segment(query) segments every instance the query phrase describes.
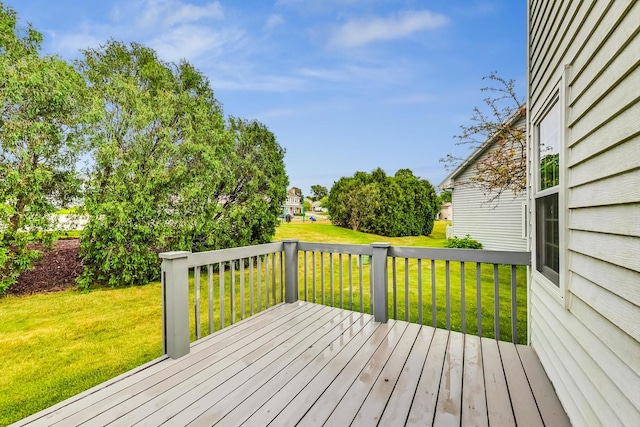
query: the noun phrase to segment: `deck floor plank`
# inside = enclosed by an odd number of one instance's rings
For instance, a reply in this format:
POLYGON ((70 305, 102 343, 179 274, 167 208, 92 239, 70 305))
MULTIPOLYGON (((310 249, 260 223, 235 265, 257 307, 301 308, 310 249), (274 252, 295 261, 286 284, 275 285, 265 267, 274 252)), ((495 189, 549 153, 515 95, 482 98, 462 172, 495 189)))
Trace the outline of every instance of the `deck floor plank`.
POLYGON ((465 337, 463 382, 463 389, 461 415, 461 423, 462 427, 471 426, 475 426, 479 427, 488 426, 488 419, 485 392, 485 388, 483 368, 483 361, 480 338, 472 335, 466 335, 465 337))
POLYGON ((159 425, 167 421, 181 409, 188 406, 204 393, 215 390, 236 374, 238 369, 255 363, 262 358, 266 358, 266 364, 271 363, 277 355, 277 350, 283 348, 291 338, 300 337, 303 332, 321 326, 337 314, 330 309, 321 309, 295 323, 293 318, 290 325, 285 325, 259 337, 248 336, 253 340, 227 358, 210 363, 206 368, 192 373, 187 379, 158 393, 139 395, 138 398, 129 400, 130 405, 119 405, 116 410, 102 413, 106 417, 94 420, 99 426, 106 420, 112 420, 114 415, 123 415, 117 419, 116 425, 125 426, 130 426, 143 420, 145 425, 159 425), (137 404, 136 410, 131 413, 131 406, 137 404))
POLYGON ((515 421, 511 405, 509 392, 506 381, 497 341, 487 338, 482 338, 481 343, 487 404, 487 411, 490 426, 500 427, 515 426, 515 421))
POLYGON ((526 425, 534 427, 543 427, 544 425, 541 418, 532 392, 525 375, 524 369, 517 352, 515 345, 500 341, 498 343, 500 351, 507 384, 512 395, 518 394, 518 399, 511 399, 513 409, 516 422, 519 425, 526 425))
POLYGON ((437 400, 445 357, 446 350, 449 338, 449 332, 442 329, 436 329, 427 356, 407 419, 406 426, 415 426, 432 425, 434 419, 437 400))
POLYGON ((224 384, 224 393, 214 390, 207 391, 194 398, 191 404, 187 403, 184 410, 172 419, 172 423, 179 425, 186 425, 190 423, 194 425, 211 425, 218 421, 232 409, 263 385, 284 370, 291 370, 290 366, 296 366, 300 369, 318 354, 322 349, 358 322, 361 315, 357 313, 342 312, 311 333, 298 336, 277 348, 269 358, 265 357, 245 368, 240 368, 235 376, 224 384))
MULTIPOLYGON (((90 422, 95 425, 105 425, 118 419, 135 410, 132 418, 145 417, 151 411, 159 409, 172 400, 174 396, 191 387, 194 379, 206 378, 219 372, 231 364, 262 346, 274 346, 281 335, 292 330, 303 330, 307 323, 320 316, 331 311, 324 309, 318 310, 311 306, 312 313, 301 312, 296 315, 288 317, 287 321, 275 323, 271 326, 263 328, 264 334, 257 340, 250 334, 237 341, 233 342, 233 336, 226 340, 221 342, 219 350, 212 354, 205 351, 197 354, 199 360, 195 362, 175 365, 176 369, 183 368, 175 372, 169 370, 144 379, 122 391, 119 395, 127 398, 116 403, 111 399, 105 399, 92 407, 93 413, 79 413, 61 422, 62 426, 82 422, 90 422), (149 409, 148 401, 153 403, 153 409, 149 409)), ((132 421, 128 423, 125 419, 124 424, 131 425, 132 421)))
POLYGON ((369 427, 367 426, 377 425, 381 418, 389 401, 390 397, 403 370, 421 329, 420 325, 414 324, 409 324, 374 384, 370 392, 354 418, 352 425, 369 427))
POLYGON ((438 395, 434 425, 439 426, 449 426, 456 427, 460 426, 460 421, 462 402, 463 368, 464 340, 464 334, 452 333, 450 335, 440 382, 440 389, 438 395))
POLYGON ((73 419, 68 418, 80 412, 89 415, 87 408, 98 409, 94 406, 105 402, 112 405, 116 405, 127 398, 125 390, 148 378, 156 378, 167 377, 213 352, 217 351, 216 347, 211 345, 231 340, 235 340, 250 333, 257 328, 262 328, 270 324, 276 324, 285 321, 299 311, 301 313, 311 305, 301 301, 291 304, 281 304, 271 310, 262 312, 256 315, 255 322, 241 322, 207 337, 193 345, 194 351, 189 359, 182 358, 175 360, 167 358, 160 363, 152 363, 144 369, 135 369, 68 399, 46 410, 46 414, 42 413, 35 414, 21 421, 16 425, 23 425, 36 421, 41 425, 51 426, 56 425, 73 425, 73 419), (204 354, 195 354, 204 350, 204 354))
POLYGON ((379 423, 379 426, 393 426, 398 425, 399 421, 404 422, 409 412, 420 377, 422 371, 429 351, 435 330, 433 327, 421 327, 411 352, 396 384, 379 423))
MULTIPOLYGON (((359 348, 351 348, 349 352, 342 352, 335 357, 286 407, 295 409, 285 412, 281 412, 273 421, 273 426, 286 426, 296 422, 294 418, 299 418, 300 425, 320 425, 328 418, 335 407, 342 399, 346 391, 361 372, 370 359, 382 343, 388 342, 390 333, 397 335, 397 329, 394 328, 396 321, 390 321, 385 324, 378 324, 376 329, 369 339, 362 342, 359 348)), ((261 417, 255 417, 257 413, 253 415, 255 421, 259 421, 261 417)))
MULTIPOLYGON (((258 412, 252 414, 253 421, 265 416, 267 421, 271 421, 274 426, 280 425, 285 426, 299 421, 305 414, 324 390, 329 386, 334 379, 336 374, 346 368, 355 356, 362 351, 369 351, 360 349, 368 342, 381 342, 388 332, 388 326, 374 322, 372 316, 367 315, 369 322, 362 328, 362 332, 357 335, 349 335, 328 347, 318 358, 314 360, 281 389, 282 394, 289 397, 289 401, 281 399, 271 399, 270 396, 265 396, 268 401, 258 412)), ((353 362, 351 366, 357 366, 353 362)))
POLYGON ((393 320, 386 323, 375 322, 373 316, 304 302, 280 304, 202 339, 192 345, 190 354, 179 359, 160 358, 20 421, 16 425, 44 426, 105 425, 181 425, 202 426, 269 425, 274 426, 305 425, 377 425, 382 426, 411 425, 501 426, 510 425, 571 425, 534 351, 529 347, 393 320))
POLYGON ((541 416, 545 425, 550 426, 567 427, 571 426, 568 416, 562 407, 558 399, 554 389, 539 360, 532 347, 521 345, 517 345, 516 347, 526 374, 528 381, 535 398, 541 416))
POLYGON ((334 409, 326 420, 323 425, 336 427, 350 425, 365 399, 368 395, 393 352, 404 335, 409 324, 405 322, 396 322, 383 342, 378 347, 359 373, 344 371, 339 374, 333 384, 316 402, 314 406, 321 408, 326 415, 326 409, 332 406, 337 401, 334 409))

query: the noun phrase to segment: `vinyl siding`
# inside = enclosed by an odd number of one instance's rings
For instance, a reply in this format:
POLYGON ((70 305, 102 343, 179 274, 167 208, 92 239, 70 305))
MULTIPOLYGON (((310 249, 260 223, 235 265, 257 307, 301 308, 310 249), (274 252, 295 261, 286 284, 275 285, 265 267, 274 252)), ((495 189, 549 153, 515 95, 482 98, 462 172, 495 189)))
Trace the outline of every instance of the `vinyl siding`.
POLYGON ((551 380, 573 425, 640 425, 640 1, 535 1, 529 0, 529 92, 528 96, 530 147, 536 147, 531 130, 560 83, 566 65, 571 65, 566 73, 565 134, 564 169, 561 174, 564 200, 562 219, 564 257, 560 273, 565 292, 560 293, 533 269, 530 285, 530 340, 551 380))
MULTIPOLYGON (((474 239, 482 243, 483 249, 492 250, 527 251, 527 242, 524 231, 523 205, 526 201, 526 194, 515 195, 509 191, 502 195, 499 200, 491 202, 481 189, 469 184, 471 178, 475 176, 477 163, 490 156, 495 147, 489 147, 480 156, 458 172, 451 178, 453 183, 452 200, 452 220, 453 234, 458 237, 464 237, 468 234, 474 239)), ((515 123, 516 127, 525 128, 526 118, 521 118, 515 123)))
POLYGON ((453 217, 452 224, 454 236, 463 237, 468 234, 474 239, 482 243, 484 250, 502 250, 527 251, 527 242, 523 235, 524 222, 523 217, 523 205, 526 201, 526 193, 516 197, 510 192, 501 196, 498 204, 488 202, 486 197, 480 189, 465 184, 474 174, 474 163, 465 169, 455 180, 455 184, 452 194, 453 217))

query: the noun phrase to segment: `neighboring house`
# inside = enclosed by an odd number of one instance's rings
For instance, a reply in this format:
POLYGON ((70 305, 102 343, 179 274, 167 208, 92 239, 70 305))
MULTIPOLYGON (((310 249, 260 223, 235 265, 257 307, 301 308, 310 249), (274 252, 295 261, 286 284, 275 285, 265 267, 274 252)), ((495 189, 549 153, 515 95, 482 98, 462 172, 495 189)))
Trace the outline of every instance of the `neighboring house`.
POLYGON ((441 207, 440 213, 438 219, 447 221, 451 221, 452 219, 452 203, 448 202, 449 203, 444 203, 441 207))
POLYGON ((312 204, 312 210, 315 212, 327 212, 329 211, 325 208, 321 206, 321 201, 313 201, 312 204))
MULTIPOLYGON (((452 192, 452 212, 448 219, 452 221, 452 232, 454 236, 461 237, 468 235, 483 244, 483 249, 492 250, 500 250, 523 251, 527 250, 525 215, 526 193, 515 195, 510 191, 504 192, 498 200, 490 201, 482 189, 469 180, 476 175, 478 163, 487 158, 493 150, 497 149, 498 140, 490 138, 479 147, 439 185, 440 189, 452 192)), ((511 126, 524 129, 526 125, 526 119, 521 113, 516 113, 510 121, 511 126)))
POLYGON ((573 425, 640 426, 640 26, 640 1, 571 1, 548 2, 529 0, 528 13, 529 201, 532 265, 529 281, 530 340, 573 425))
POLYGON ((297 195, 294 188, 290 188, 287 193, 287 198, 285 206, 286 212, 291 215, 300 214, 302 210, 302 204, 301 197, 297 195))

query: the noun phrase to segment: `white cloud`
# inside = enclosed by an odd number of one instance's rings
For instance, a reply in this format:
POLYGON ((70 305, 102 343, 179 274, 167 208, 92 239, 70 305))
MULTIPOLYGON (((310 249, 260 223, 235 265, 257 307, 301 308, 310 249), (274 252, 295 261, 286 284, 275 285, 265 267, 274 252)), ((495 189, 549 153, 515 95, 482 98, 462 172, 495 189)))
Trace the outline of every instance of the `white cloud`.
POLYGON ((210 79, 214 88, 219 89, 242 91, 275 92, 297 92, 309 90, 308 82, 303 79, 288 76, 266 75, 259 75, 248 74, 244 75, 240 75, 217 77, 215 75, 210 79))
POLYGON ((156 50, 160 58, 169 61, 176 61, 182 59, 193 60, 205 54, 216 56, 220 55, 224 48, 231 46, 237 46, 243 43, 244 31, 236 29, 214 30, 208 27, 192 25, 182 25, 165 32, 161 35, 148 41, 149 46, 156 50))
POLYGON ((285 22, 282 16, 277 14, 271 14, 268 18, 266 24, 266 28, 269 30, 281 25, 285 22))
POLYGON ((301 112, 299 109, 287 108, 277 108, 275 109, 259 112, 255 114, 256 119, 261 120, 259 121, 265 122, 271 119, 296 116, 295 115, 301 112))
POLYGON ((145 0, 141 5, 144 12, 139 21, 143 26, 151 27, 160 25, 168 26, 191 23, 206 19, 222 19, 224 16, 223 8, 219 2, 214 2, 201 6, 185 3, 179 0, 145 0))
POLYGON ((351 82, 355 83, 364 82, 375 82, 381 84, 394 84, 403 82, 410 77, 410 72, 400 64, 392 65, 371 65, 365 66, 352 64, 348 64, 337 68, 302 68, 295 70, 296 74, 306 77, 333 82, 351 82))
POLYGON ((424 93, 415 93, 407 95, 395 97, 387 99, 386 102, 390 104, 406 105, 411 104, 424 104, 437 101, 438 97, 424 93))
POLYGON ((98 38, 93 35, 85 33, 66 33, 50 32, 51 40, 52 43, 55 47, 55 53, 73 57, 79 54, 79 51, 89 48, 96 48, 101 44, 105 43, 107 39, 98 38))
POLYGON ((373 42, 385 40, 392 40, 404 38, 418 32, 433 30, 441 27, 447 25, 450 21, 447 16, 424 10, 422 11, 408 11, 386 18, 358 19, 349 21, 335 30, 329 41, 329 45, 340 47, 355 47, 365 45, 373 42))

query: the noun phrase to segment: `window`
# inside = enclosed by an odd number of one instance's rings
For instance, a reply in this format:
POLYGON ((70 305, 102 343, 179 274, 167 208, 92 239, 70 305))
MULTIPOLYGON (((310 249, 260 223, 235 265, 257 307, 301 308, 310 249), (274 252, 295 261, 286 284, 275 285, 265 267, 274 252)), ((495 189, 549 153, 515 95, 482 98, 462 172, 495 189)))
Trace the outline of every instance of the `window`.
POLYGON ((560 242, 559 221, 560 156, 561 128, 561 121, 560 102, 556 101, 544 116, 538 125, 537 161, 538 171, 537 189, 535 198, 536 224, 536 269, 554 284, 559 287, 560 242))

